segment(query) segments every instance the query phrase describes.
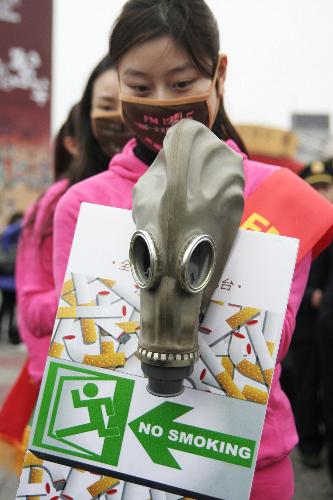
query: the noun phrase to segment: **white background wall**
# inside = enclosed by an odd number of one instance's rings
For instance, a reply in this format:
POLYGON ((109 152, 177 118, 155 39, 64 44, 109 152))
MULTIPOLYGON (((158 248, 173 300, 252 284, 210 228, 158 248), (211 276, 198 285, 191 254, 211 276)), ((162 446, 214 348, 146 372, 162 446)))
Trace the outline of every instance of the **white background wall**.
MULTIPOLYGON (((291 112, 312 112, 333 113, 333 0, 206 0, 219 22, 221 37, 221 48, 229 57, 229 67, 226 88, 226 105, 233 122, 251 122, 289 128, 291 112)), ((90 71, 107 50, 111 27, 125 0, 54 0, 53 71, 52 128, 55 132, 64 119, 71 105, 79 99, 90 71)))

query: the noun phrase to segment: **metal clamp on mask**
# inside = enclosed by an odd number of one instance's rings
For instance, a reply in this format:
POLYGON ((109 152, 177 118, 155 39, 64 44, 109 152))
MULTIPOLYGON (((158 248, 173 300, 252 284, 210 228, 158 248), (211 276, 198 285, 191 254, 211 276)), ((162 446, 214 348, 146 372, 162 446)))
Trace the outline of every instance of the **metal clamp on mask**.
POLYGON ((135 186, 133 197, 133 216, 137 229, 132 237, 130 247, 130 261, 133 277, 140 289, 141 331, 137 355, 141 360, 142 370, 148 378, 148 391, 159 396, 176 396, 184 390, 184 379, 192 373, 194 363, 199 359, 198 336, 199 315, 206 309, 211 295, 216 287, 228 257, 238 229, 243 209, 243 169, 242 158, 216 137, 207 127, 193 120, 183 120, 169 129, 163 144, 163 149, 147 172, 135 186))

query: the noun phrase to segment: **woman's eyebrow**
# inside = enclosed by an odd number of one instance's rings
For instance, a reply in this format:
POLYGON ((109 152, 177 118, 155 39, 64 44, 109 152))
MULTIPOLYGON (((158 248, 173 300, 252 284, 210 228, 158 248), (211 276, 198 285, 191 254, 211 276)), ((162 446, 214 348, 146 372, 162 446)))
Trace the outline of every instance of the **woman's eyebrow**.
POLYGON ((171 69, 166 73, 169 75, 174 75, 185 71, 191 69, 191 70, 195 69, 195 67, 193 63, 189 62, 171 69))
MULTIPOLYGON (((166 75, 174 75, 185 71, 191 69, 191 70, 195 69, 195 67, 193 63, 189 62, 178 66, 171 69, 166 72, 166 75)), ((149 76, 144 72, 133 68, 129 68, 124 71, 124 76, 135 76, 144 77, 149 76)))
POLYGON ((124 76, 139 76, 144 77, 142 76, 147 76, 147 74, 143 72, 132 68, 129 68, 124 71, 124 76))
POLYGON ((98 97, 98 101, 104 101, 109 103, 116 102, 116 100, 112 97, 108 95, 101 95, 99 96, 98 97))

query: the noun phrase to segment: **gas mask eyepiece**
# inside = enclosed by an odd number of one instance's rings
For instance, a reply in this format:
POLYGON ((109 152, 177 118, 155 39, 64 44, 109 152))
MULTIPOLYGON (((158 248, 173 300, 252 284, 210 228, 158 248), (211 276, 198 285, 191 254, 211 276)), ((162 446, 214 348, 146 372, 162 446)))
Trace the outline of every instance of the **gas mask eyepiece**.
POLYGON ((138 230, 133 235, 131 239, 130 246, 129 260, 133 278, 136 284, 142 289, 150 289, 155 286, 160 276, 160 265, 159 251, 156 243, 148 231, 142 230, 138 230))
POLYGON ((193 294, 200 293, 206 286, 212 276, 215 267, 216 257, 216 247, 213 238, 208 235, 194 236, 184 247, 179 268, 179 281, 182 288, 187 292, 193 294))

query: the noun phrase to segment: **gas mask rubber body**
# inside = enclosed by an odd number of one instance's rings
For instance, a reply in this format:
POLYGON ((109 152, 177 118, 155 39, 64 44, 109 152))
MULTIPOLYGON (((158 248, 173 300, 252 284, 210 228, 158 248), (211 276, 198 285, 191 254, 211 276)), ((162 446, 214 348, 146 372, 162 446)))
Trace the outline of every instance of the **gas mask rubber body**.
POLYGON ((112 158, 115 154, 120 152, 132 136, 129 130, 123 121, 119 111, 96 111, 91 114, 91 121, 92 131, 95 138, 106 156, 112 158))
POLYGON ((243 160, 205 126, 195 120, 183 120, 168 130, 163 145, 163 149, 147 172, 140 179, 134 188, 133 201, 133 216, 137 230, 132 237, 130 247, 130 261, 133 277, 140 288, 141 330, 137 355, 141 360, 142 371, 148 376, 148 390, 155 395, 174 396, 183 392, 183 380, 191 374, 195 362, 198 358, 198 330, 200 313, 204 312, 217 285, 235 239, 243 211, 243 160))

